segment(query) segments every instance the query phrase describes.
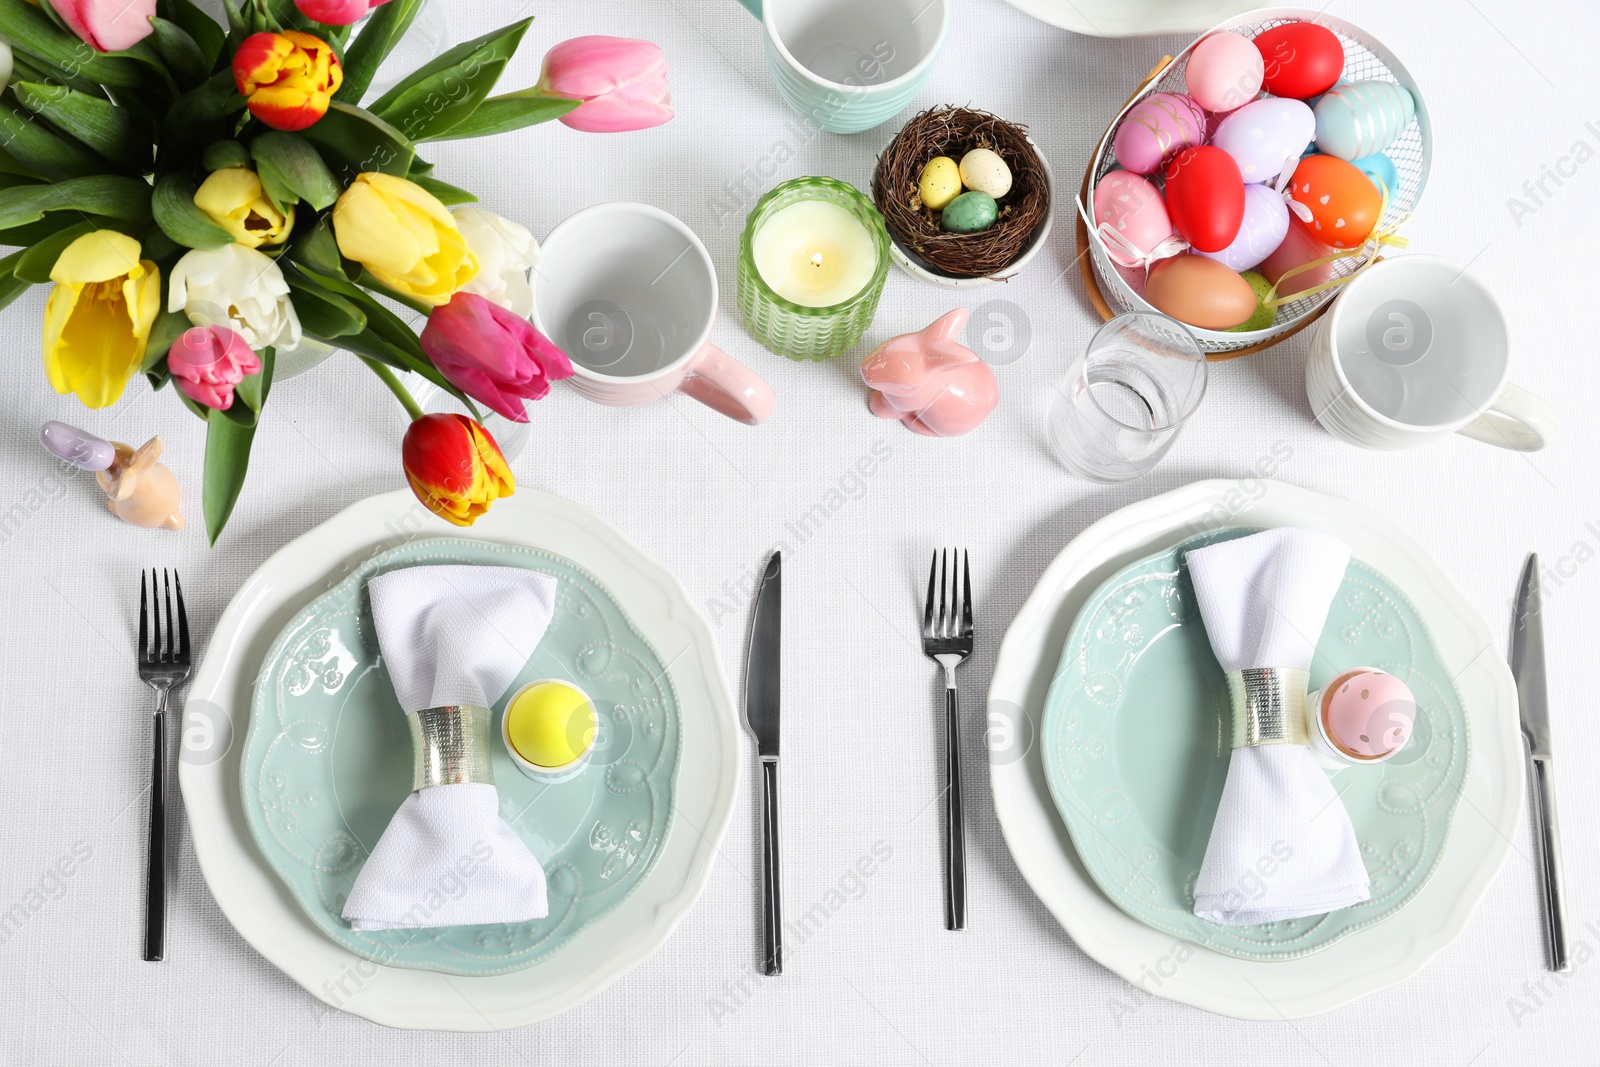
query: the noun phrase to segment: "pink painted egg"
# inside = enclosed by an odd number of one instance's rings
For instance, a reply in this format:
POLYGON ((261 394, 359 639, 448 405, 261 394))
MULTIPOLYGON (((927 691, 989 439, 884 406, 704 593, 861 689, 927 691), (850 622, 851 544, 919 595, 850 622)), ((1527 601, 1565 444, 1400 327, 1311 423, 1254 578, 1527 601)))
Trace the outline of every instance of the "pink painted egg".
POLYGON ((1316 128, 1315 114, 1308 105, 1299 100, 1269 97, 1246 104, 1225 118, 1218 127, 1211 143, 1229 154, 1238 165, 1244 181, 1250 183, 1273 181, 1279 177, 1286 162, 1298 159, 1311 142, 1316 128))
POLYGON ((1229 112, 1253 100, 1259 93, 1263 82, 1264 62, 1261 53, 1250 39, 1232 32, 1220 32, 1207 37, 1194 48, 1186 65, 1185 76, 1188 93, 1200 106, 1211 112, 1229 112))
POLYGON ((1129 171, 1117 170, 1105 175, 1096 186, 1093 197, 1093 215, 1097 225, 1109 227, 1131 248, 1125 248, 1114 240, 1106 240, 1107 252, 1118 265, 1131 268, 1146 265, 1151 251, 1174 234, 1173 227, 1165 204, 1160 193, 1150 181, 1129 171))
POLYGON ((1158 170, 1170 159, 1185 148, 1202 143, 1206 132, 1206 115, 1201 106, 1187 95, 1163 92, 1151 94, 1137 103, 1122 120, 1113 138, 1113 153, 1120 166, 1137 174, 1149 174, 1158 170))
POLYGON ((1320 699, 1322 725, 1328 740, 1345 755, 1357 760, 1378 760, 1396 753, 1412 735, 1416 718, 1416 704, 1411 689, 1400 679, 1381 670, 1362 668, 1335 679, 1320 699))
POLYGON ((1223 263, 1231 269, 1240 272, 1254 268, 1279 247, 1287 233, 1289 225, 1289 211, 1280 193, 1263 184, 1245 185, 1245 209, 1237 236, 1225 249, 1215 252, 1200 251, 1199 254, 1223 263))
POLYGON ((1217 252, 1227 248, 1238 234, 1245 207, 1244 185, 1238 166, 1228 154, 1213 146, 1198 146, 1184 149, 1169 165, 1165 173, 1165 193, 1168 211, 1179 234, 1196 250, 1217 252))

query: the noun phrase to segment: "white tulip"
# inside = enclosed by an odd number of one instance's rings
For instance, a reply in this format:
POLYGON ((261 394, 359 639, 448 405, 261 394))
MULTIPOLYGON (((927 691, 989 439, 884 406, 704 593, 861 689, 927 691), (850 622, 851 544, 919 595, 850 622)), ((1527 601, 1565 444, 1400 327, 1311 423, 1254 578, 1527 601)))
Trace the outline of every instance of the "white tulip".
POLYGON ((176 263, 169 279, 168 311, 184 313, 195 326, 225 325, 240 335, 253 350, 267 347, 292 348, 301 341, 301 325, 289 297, 289 287, 278 265, 267 255, 235 243, 218 248, 190 250, 176 263))
POLYGON ((11 48, 7 42, 0 38, 0 92, 4 91, 8 84, 13 72, 13 56, 11 48))
POLYGON ((533 295, 528 275, 539 259, 539 247, 533 235, 522 225, 485 210, 465 204, 451 209, 463 238, 479 263, 479 273, 461 289, 476 294, 524 318, 530 317, 533 309, 533 295))

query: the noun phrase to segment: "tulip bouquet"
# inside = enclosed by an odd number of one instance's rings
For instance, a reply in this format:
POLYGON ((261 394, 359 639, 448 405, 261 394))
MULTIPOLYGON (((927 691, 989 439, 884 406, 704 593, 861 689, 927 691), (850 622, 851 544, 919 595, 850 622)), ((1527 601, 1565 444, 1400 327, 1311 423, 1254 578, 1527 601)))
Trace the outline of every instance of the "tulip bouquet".
POLYGON ((277 353, 312 338, 360 357, 399 399, 413 419, 400 449, 408 482, 427 508, 465 526, 515 487, 511 473, 475 405, 526 422, 524 404, 573 371, 567 357, 528 322, 536 244, 526 228, 471 205, 475 196, 436 177, 418 149, 431 142, 481 137, 557 119, 580 131, 613 132, 651 127, 673 116, 660 48, 647 42, 596 36, 567 41, 548 52, 538 85, 498 96, 489 95, 532 21, 528 18, 447 50, 365 104, 378 68, 410 26, 423 0, 225 0, 226 26, 188 0, 0 0, 0 243, 18 249, 0 260, 0 308, 33 284, 51 284, 43 321, 43 366, 53 388, 96 408, 114 404, 139 372, 159 391, 167 385, 206 426, 203 511, 213 544, 239 497, 277 353), (410 372, 453 394, 471 415, 423 414, 395 372, 410 372), (420 337, 394 309, 398 305, 428 316, 420 337))

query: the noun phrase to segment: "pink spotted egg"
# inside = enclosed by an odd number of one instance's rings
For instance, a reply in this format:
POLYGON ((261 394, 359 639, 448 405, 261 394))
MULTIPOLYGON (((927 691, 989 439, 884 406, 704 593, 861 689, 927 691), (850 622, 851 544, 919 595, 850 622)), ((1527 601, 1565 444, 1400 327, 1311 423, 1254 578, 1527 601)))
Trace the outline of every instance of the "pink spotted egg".
POLYGON ((1414 696, 1405 682, 1391 674, 1374 668, 1357 668, 1334 679, 1322 692, 1319 711, 1322 729, 1329 742, 1344 755, 1357 762, 1372 762, 1390 758, 1402 748, 1412 735, 1417 711, 1414 696))

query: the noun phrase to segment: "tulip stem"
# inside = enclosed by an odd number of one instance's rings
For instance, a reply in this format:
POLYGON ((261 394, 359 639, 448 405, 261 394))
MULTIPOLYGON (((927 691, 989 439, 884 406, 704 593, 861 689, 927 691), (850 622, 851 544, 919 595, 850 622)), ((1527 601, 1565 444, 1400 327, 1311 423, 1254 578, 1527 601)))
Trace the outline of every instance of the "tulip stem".
POLYGON ((424 413, 409 392, 401 383, 390 368, 380 362, 365 356, 357 357, 370 368, 401 403, 413 421, 422 417, 424 413))

